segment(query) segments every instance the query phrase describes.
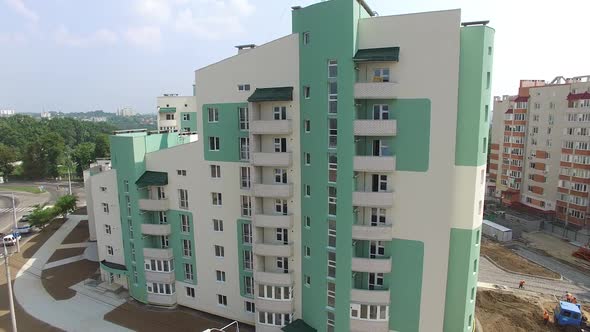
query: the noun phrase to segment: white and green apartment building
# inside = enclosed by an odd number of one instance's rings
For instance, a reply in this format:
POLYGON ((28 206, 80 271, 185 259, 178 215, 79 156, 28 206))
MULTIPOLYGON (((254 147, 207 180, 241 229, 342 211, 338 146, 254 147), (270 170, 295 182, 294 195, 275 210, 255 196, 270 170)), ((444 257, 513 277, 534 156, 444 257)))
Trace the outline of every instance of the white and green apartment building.
POLYGON ((484 188, 494 30, 480 22, 461 25, 460 10, 378 17, 362 0, 331 0, 292 10, 293 33, 260 46, 240 46, 239 54, 195 71, 195 96, 159 98, 159 128, 168 131, 119 133, 111 137, 112 169, 91 176, 94 220, 104 278, 128 288, 131 296, 143 303, 170 306, 180 305, 257 326, 256 331, 470 331, 473 327, 484 188))

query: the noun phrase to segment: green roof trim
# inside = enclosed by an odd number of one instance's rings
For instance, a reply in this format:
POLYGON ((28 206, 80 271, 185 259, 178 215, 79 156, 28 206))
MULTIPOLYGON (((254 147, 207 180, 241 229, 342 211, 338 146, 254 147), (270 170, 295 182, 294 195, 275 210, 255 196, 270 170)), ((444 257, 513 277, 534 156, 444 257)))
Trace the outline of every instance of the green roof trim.
POLYGON ((127 274, 128 271, 125 265, 117 264, 118 263, 109 262, 103 259, 100 263, 102 269, 115 274, 127 274))
POLYGON ((314 328, 310 326, 301 319, 297 319, 288 325, 284 326, 281 330, 285 332, 316 332, 318 331, 314 328))
POLYGON ((399 62, 399 55, 400 47, 387 47, 385 48, 359 49, 353 59, 360 62, 365 61, 369 62, 370 61, 394 61, 399 62))
POLYGON ((254 102, 277 101, 293 101, 293 87, 274 87, 272 88, 257 88, 253 94, 248 98, 248 102, 254 102))
POLYGON ((176 111, 176 107, 160 107, 159 110, 160 113, 175 113, 176 111))
POLYGON ((153 186, 162 186, 168 184, 168 176, 166 172, 161 172, 147 171, 134 183, 140 187, 153 186))

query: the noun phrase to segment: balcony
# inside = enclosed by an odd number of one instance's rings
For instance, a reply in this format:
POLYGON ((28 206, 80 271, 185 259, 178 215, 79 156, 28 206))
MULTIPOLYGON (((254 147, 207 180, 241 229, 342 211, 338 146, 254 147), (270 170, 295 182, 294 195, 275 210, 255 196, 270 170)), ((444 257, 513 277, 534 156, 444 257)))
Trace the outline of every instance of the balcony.
POLYGON ((391 258, 367 258, 353 257, 352 262, 351 271, 361 272, 382 273, 387 273, 391 272, 391 258))
POLYGON ((175 281, 175 275, 174 271, 166 272, 161 272, 147 271, 146 269, 145 273, 145 277, 147 282, 169 283, 174 283, 175 281))
POLYGON ((368 192, 354 191, 352 199, 353 206, 365 207, 388 208, 392 207, 394 197, 393 192, 368 192))
POLYGON ((292 313, 294 309, 293 303, 293 299, 289 300, 275 300, 263 298, 256 297, 255 302, 256 310, 258 311, 278 313, 292 313))
POLYGON ((354 120, 354 135, 359 136, 396 136, 396 120, 354 120))
POLYGON ((358 225, 352 225, 352 238, 356 240, 370 240, 391 241, 392 237, 392 225, 382 226, 358 225))
POLYGON ((393 82, 361 82, 355 83, 354 90, 354 95, 355 99, 392 99, 397 98, 397 88, 398 84, 393 82))
POLYGON ((267 285, 285 286, 289 286, 293 285, 294 281, 293 274, 291 273, 284 273, 276 272, 278 273, 270 272, 264 272, 254 271, 254 278, 257 283, 267 285))
POLYGON ((254 152, 252 154, 250 163, 254 166, 284 167, 289 167, 292 163, 292 152, 274 152, 270 153, 262 152, 254 152))
POLYGON ((292 197, 293 193, 293 184, 253 184, 252 195, 256 197, 281 198, 288 198, 292 197))
POLYGON ((350 332, 364 332, 368 331, 375 332, 389 332, 389 321, 380 321, 364 320, 352 318, 350 320, 350 332))
POLYGON ((351 302, 367 304, 389 305, 390 301, 390 290, 373 290, 355 289, 351 289, 351 295, 350 300, 351 302))
POLYGON ((293 252, 293 248, 292 244, 274 244, 258 243, 254 243, 253 250, 254 254, 263 256, 280 257, 288 257, 292 256, 293 252))
POLYGON ((148 293, 147 296, 147 301, 151 304, 161 305, 166 306, 172 306, 176 304, 177 303, 176 298, 176 294, 166 295, 160 294, 156 294, 148 293))
POLYGON ((293 224, 293 215, 289 214, 290 215, 274 215, 258 214, 254 214, 253 219, 253 224, 255 227, 278 228, 292 228, 293 224))
POLYGON ((268 121, 256 120, 251 122, 249 130, 251 134, 256 134, 260 135, 267 134, 286 135, 291 134, 292 130, 292 125, 291 120, 272 120, 268 121))
POLYGON ((391 172, 395 171, 396 164, 396 160, 395 156, 354 156, 354 171, 365 172, 377 172, 375 173, 384 172, 391 172))
POLYGON ((167 211, 169 208, 169 200, 167 199, 139 199, 139 206, 140 210, 149 211, 167 211))
POLYGON ((169 224, 142 224, 141 227, 141 233, 146 235, 161 236, 166 236, 171 234, 171 225, 169 224))
POLYGON ((160 248, 145 248, 144 247, 143 252, 145 258, 150 258, 162 260, 169 260, 173 258, 173 253, 172 248, 158 249, 160 248))
POLYGON ((176 120, 160 120, 158 123, 159 127, 176 127, 177 125, 177 124, 176 120))

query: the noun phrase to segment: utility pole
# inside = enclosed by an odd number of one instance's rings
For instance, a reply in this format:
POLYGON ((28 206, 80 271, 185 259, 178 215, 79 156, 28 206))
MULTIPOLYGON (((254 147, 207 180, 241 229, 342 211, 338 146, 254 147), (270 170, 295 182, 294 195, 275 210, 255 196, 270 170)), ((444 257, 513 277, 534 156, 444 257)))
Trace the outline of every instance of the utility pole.
POLYGON ((71 160, 69 164, 68 162, 68 179, 69 191, 69 195, 73 194, 72 193, 71 175, 70 168, 71 164, 71 160))
POLYGON ((8 255, 6 245, 7 244, 3 243, 4 249, 4 260, 6 272, 6 276, 8 289, 9 303, 10 317, 11 315, 12 330, 13 332, 17 332, 17 329, 15 313, 14 303, 12 287, 12 282, 9 267, 8 255))
POLYGON ((16 251, 19 252, 20 252, 20 242, 19 238, 20 234, 18 234, 18 227, 17 218, 15 201, 14 192, 12 192, 12 202, 13 214, 14 232, 13 236, 17 237, 16 238, 16 251))

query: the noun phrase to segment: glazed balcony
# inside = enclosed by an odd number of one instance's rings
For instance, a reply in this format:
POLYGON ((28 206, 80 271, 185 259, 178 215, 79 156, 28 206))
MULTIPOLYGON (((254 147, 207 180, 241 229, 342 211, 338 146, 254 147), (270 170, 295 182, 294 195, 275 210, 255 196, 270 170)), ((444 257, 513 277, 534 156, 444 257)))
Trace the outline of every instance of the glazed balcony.
POLYGON ((259 243, 255 243, 253 247, 253 253, 256 255, 275 257, 291 257, 293 254, 293 244, 281 244, 259 243))
POLYGON ((290 184, 253 184, 252 191, 252 195, 256 197, 271 198, 288 198, 292 197, 293 193, 293 185, 289 183, 290 184))
POLYGON ((251 122, 249 130, 251 134, 266 135, 266 134, 281 135, 287 135, 292 133, 292 124, 291 120, 256 120, 251 122))
POLYGON ((351 294, 350 301, 356 303, 370 304, 385 305, 390 305, 390 290, 375 290, 355 289, 351 289, 351 294))
POLYGON ((274 152, 270 153, 264 152, 252 152, 250 163, 254 166, 282 167, 287 167, 291 166, 292 162, 292 152, 274 152))
POLYGON ((169 200, 167 199, 139 199, 139 202, 138 200, 140 210, 149 211, 165 211, 169 210, 169 200))
POLYGON ((293 214, 284 215, 262 214, 253 214, 253 224, 255 227, 276 228, 285 228, 290 229, 293 225, 293 214))
POLYGON ((354 224, 352 227, 352 239, 357 240, 362 240, 385 241, 391 241, 392 237, 392 225, 379 226, 363 225, 354 224))
POLYGON ((396 136, 396 120, 354 120, 354 135, 359 136, 396 136))
POLYGON ((354 156, 354 171, 363 172, 373 172, 375 173, 392 172, 395 170, 396 164, 396 160, 395 156, 354 156))
POLYGON ((383 273, 387 273, 391 272, 391 258, 370 258, 352 257, 352 263, 351 270, 358 272, 383 273))
POLYGON ((393 192, 375 192, 355 191, 353 193, 352 200, 353 206, 364 207, 389 208, 392 207, 393 203, 394 196, 393 192))
POLYGON ((147 282, 167 283, 170 284, 175 282, 175 275, 174 271, 164 272, 157 272, 145 270, 145 277, 147 282))
POLYGON ((294 303, 293 299, 287 300, 277 300, 257 297, 256 296, 255 301, 256 310, 258 311, 280 313, 292 313, 294 309, 294 303))

